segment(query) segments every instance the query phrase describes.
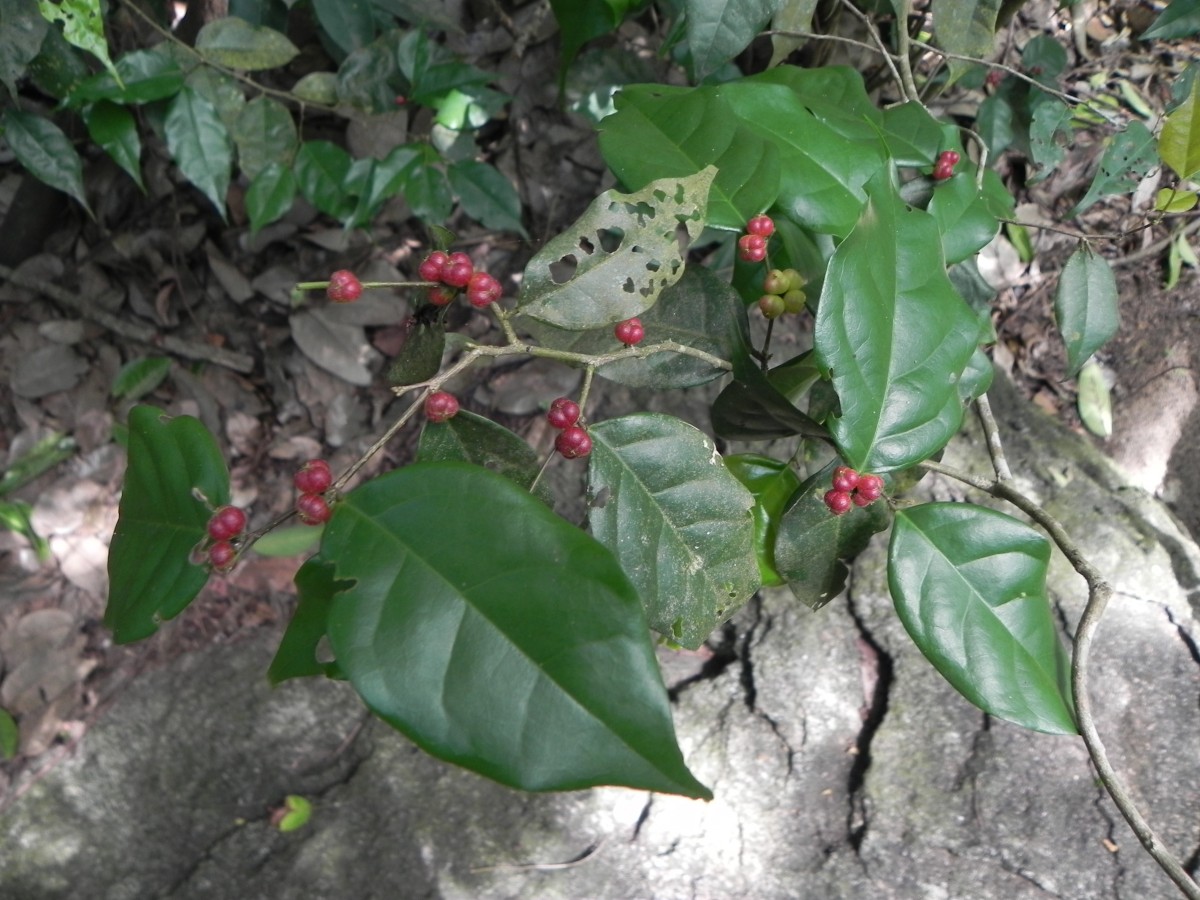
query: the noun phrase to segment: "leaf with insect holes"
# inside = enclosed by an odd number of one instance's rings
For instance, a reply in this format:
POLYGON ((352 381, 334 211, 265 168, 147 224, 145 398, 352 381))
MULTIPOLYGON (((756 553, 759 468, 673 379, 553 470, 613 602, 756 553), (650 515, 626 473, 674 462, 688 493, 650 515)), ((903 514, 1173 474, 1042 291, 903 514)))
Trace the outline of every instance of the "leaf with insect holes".
POLYGON ((284 34, 269 27, 254 25, 236 16, 229 16, 209 22, 201 29, 195 40, 195 48, 204 60, 233 69, 251 71, 280 68, 287 64, 301 52, 284 34))
MULTIPOLYGON (((1159 161, 1155 146, 1155 136, 1139 121, 1134 120, 1122 131, 1106 139, 1107 146, 1101 158, 1098 171, 1083 198, 1069 213, 1068 217, 1078 216, 1105 195, 1131 190, 1159 161)), ((1167 160, 1167 154, 1163 152, 1163 161, 1167 160)))
POLYGON ((653 306, 661 292, 681 278, 686 264, 680 245, 680 231, 686 232, 687 244, 696 239, 703 228, 708 194, 717 170, 711 166, 688 177, 660 179, 629 195, 609 190, 600 195, 574 225, 547 243, 526 266, 518 311, 561 328, 580 330, 608 325, 636 316, 653 306))
POLYGON ((1068 374, 1074 376, 1089 357, 1115 334, 1119 326, 1118 293, 1115 277, 1107 260, 1096 254, 1085 243, 1081 243, 1068 260, 1061 273, 1055 297, 1055 314, 1059 330, 1066 345, 1068 357, 1068 374))

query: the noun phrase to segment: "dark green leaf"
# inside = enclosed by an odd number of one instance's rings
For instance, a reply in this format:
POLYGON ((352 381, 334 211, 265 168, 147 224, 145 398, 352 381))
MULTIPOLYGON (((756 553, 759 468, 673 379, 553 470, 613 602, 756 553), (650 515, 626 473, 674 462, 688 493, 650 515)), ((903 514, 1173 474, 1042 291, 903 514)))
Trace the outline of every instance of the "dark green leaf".
POLYGON ((926 212, 909 208, 900 200, 889 172, 881 171, 868 187, 871 198, 857 226, 833 255, 819 303, 815 326, 815 349, 822 369, 831 374, 843 414, 832 422, 832 432, 847 463, 860 471, 882 473, 911 466, 941 448, 957 430, 964 415, 956 384, 976 348, 980 331, 979 320, 953 288, 946 276, 937 221, 926 212))
POLYGON ((1105 139, 1106 148, 1100 160, 1098 172, 1084 197, 1069 213, 1069 217, 1076 217, 1105 195, 1132 190, 1140 179, 1159 163, 1153 134, 1140 121, 1132 120, 1125 130, 1105 139))
POLYGON ((286 65, 300 53, 299 49, 283 34, 271 28, 253 25, 233 15, 209 22, 201 29, 195 41, 195 48, 205 60, 236 70, 251 71, 280 68, 286 65))
POLYGON ((973 256, 994 238, 1000 228, 997 219, 989 210, 987 202, 975 185, 975 168, 973 164, 961 164, 950 179, 937 183, 927 211, 934 216, 941 236, 944 258, 947 265, 960 262, 973 256))
POLYGON ((448 172, 450 185, 466 213, 489 229, 514 232, 523 236, 528 236, 521 221, 521 203, 516 191, 509 180, 492 165, 472 160, 464 160, 449 165, 448 172))
POLYGON ((17 81, 25 76, 28 65, 37 57, 48 29, 48 23, 39 11, 37 0, 0 0, 0 79, 7 87, 10 93, 15 96, 17 81))
POLYGON ((110 393, 115 397, 130 400, 136 400, 157 388, 166 378, 172 365, 171 360, 165 357, 149 357, 132 360, 123 367, 114 379, 110 393))
POLYGON ((108 53, 108 43, 105 36, 103 14, 99 0, 57 0, 53 3, 48 0, 42 0, 39 5, 44 16, 52 23, 61 23, 63 36, 68 43, 90 54, 100 61, 111 74, 115 71, 108 53))
POLYGON ((4 138, 21 165, 38 179, 54 188, 72 196, 90 213, 83 185, 82 162, 69 139, 55 124, 38 115, 11 108, 4 111, 0 123, 4 130, 4 138))
POLYGON ((353 215, 346 227, 362 227, 370 223, 389 199, 401 192, 408 180, 413 166, 423 155, 419 146, 406 144, 395 147, 383 160, 356 160, 353 166, 367 166, 365 175, 355 189, 358 193, 358 202, 353 215))
POLYGON ((273 163, 289 167, 297 150, 298 140, 296 126, 288 109, 272 98, 261 96, 249 101, 239 114, 232 132, 232 138, 237 148, 240 168, 247 178, 255 179, 264 168, 273 163))
POLYGON ((685 262, 678 233, 685 228, 689 242, 695 240, 703 230, 707 197, 716 171, 711 167, 690 176, 652 182, 631 195, 609 190, 600 195, 574 225, 545 244, 526 266, 518 308, 522 313, 565 329, 586 329, 609 325, 636 316, 653 306, 661 292, 682 277, 685 262), (555 267, 574 265, 570 274, 559 275, 555 267))
POLYGON ((780 519, 786 503, 800 485, 799 479, 787 463, 760 455, 746 454, 724 457, 726 468, 751 492, 756 502, 752 510, 755 528, 755 552, 762 586, 778 586, 785 582, 775 568, 775 545, 780 519))
POLYGON ((45 472, 74 455, 77 445, 73 438, 59 432, 50 432, 10 462, 0 478, 0 497, 10 493, 31 482, 45 472))
POLYGON ((1002 513, 969 504, 938 503, 897 511, 889 551, 889 585, 898 614, 913 640, 938 671, 968 700, 990 714, 1035 730, 1056 734, 1076 734, 1067 655, 1058 636, 1044 581, 1051 550, 1047 540, 1028 526, 1002 513))
POLYGON ((911 101, 897 106, 889 107, 883 111, 882 127, 889 154, 898 166, 923 167, 932 165, 943 148, 943 127, 920 102, 911 101))
POLYGON ((640 4, 640 0, 551 0, 550 5, 557 19, 561 34, 561 44, 562 66, 565 70, 585 43, 613 31, 630 11, 640 4))
POLYGON ((140 169, 141 144, 136 123, 133 116, 127 108, 108 101, 100 101, 85 108, 83 116, 91 138, 108 153, 110 157, 144 189, 140 169))
POLYGON ((233 156, 229 135, 212 104, 190 87, 184 87, 169 106, 164 125, 168 148, 181 171, 190 182, 209 198, 224 219, 226 215, 226 195, 230 184, 233 156))
POLYGON ((1015 114, 1011 100, 1011 90, 1007 91, 1002 90, 984 99, 979 107, 976 123, 976 128, 987 147, 991 158, 995 159, 1014 143, 1015 114))
POLYGON ((0 759, 10 759, 15 756, 19 746, 19 729, 13 717, 6 710, 0 709, 0 759))
POLYGON ((294 201, 297 191, 296 179, 291 168, 274 161, 261 170, 246 192, 246 209, 250 218, 251 232, 256 233, 263 227, 277 220, 287 213, 294 201))
POLYGON ((607 550, 505 478, 461 462, 411 465, 358 487, 339 503, 326 530, 321 556, 335 561, 335 577, 353 585, 334 596, 327 629, 337 663, 372 710, 433 755, 523 790, 565 790, 607 784, 707 798, 712 796, 687 770, 675 740, 668 700, 635 590, 607 550))
POLYGON ((343 61, 336 74, 336 97, 343 103, 358 107, 370 113, 379 114, 395 110, 396 95, 409 91, 409 87, 401 73, 396 57, 397 50, 404 33, 393 28, 369 44, 354 51, 343 61))
POLYGON ((376 37, 376 26, 370 3, 366 0, 313 0, 312 4, 322 30, 329 38, 344 54, 348 54, 371 42, 376 37))
POLYGON ((713 431, 723 439, 749 441, 770 440, 801 435, 829 440, 829 432, 807 415, 796 408, 788 399, 754 363, 735 358, 735 379, 718 396, 711 410, 713 431))
MULTIPOLYGON (((809 69, 792 66, 779 66, 742 80, 741 85, 777 85, 787 87, 809 113, 836 134, 850 141, 875 145, 879 142, 879 131, 883 123, 883 116, 867 93, 862 75, 856 70, 847 66, 825 66, 809 69)), ((749 112, 738 108, 736 113, 744 119, 753 118, 749 112)), ((754 92, 760 88, 746 88, 754 92)), ((720 91, 723 87, 713 89, 720 91)))
POLYGON ((209 431, 195 418, 184 416, 172 418, 153 406, 137 406, 130 412, 128 461, 116 528, 113 535, 108 556, 109 596, 104 621, 120 644, 151 636, 161 621, 178 615, 204 586, 209 574, 206 567, 191 562, 192 551, 204 539, 211 509, 229 503, 229 476, 219 448, 209 431))
POLYGON ((958 386, 959 396, 964 403, 970 403, 986 393, 990 387, 994 376, 994 367, 991 360, 982 348, 977 347, 968 364, 961 375, 958 386))
POLYGON ((70 94, 69 103, 76 104, 104 100, 122 104, 140 104, 175 96, 183 88, 184 74, 174 56, 165 47, 128 53, 114 64, 120 77, 120 83, 109 73, 101 73, 79 84, 70 94))
MULTIPOLYGON (((508 479, 527 491, 531 489, 542 468, 538 455, 527 442, 506 428, 486 418, 464 410, 442 424, 426 423, 422 431, 418 452, 418 462, 441 462, 458 461, 480 466, 508 479)), ((552 506, 553 498, 544 483, 534 494, 552 506)))
POLYGON ((1048 97, 1035 105, 1029 132, 1029 140, 1032 159, 1038 169, 1029 181, 1034 182, 1039 181, 1049 176, 1065 157, 1065 152, 1055 138, 1065 132, 1069 135, 1072 111, 1066 104, 1054 97, 1048 97))
POLYGON ((414 215, 428 223, 440 223, 448 218, 453 207, 453 198, 442 162, 436 150, 425 143, 417 148, 421 156, 404 169, 405 175, 404 186, 405 198, 414 215))
POLYGON ((80 52, 67 43, 58 30, 52 28, 46 31, 37 55, 28 67, 27 74, 37 88, 52 97, 70 103, 71 92, 92 75, 93 71, 80 52))
POLYGON ((686 33, 692 59, 693 78, 701 80, 745 49, 770 20, 772 15, 785 5, 786 0, 684 0, 686 12, 686 33))
POLYGON ((289 679, 329 674, 332 664, 317 660, 318 645, 325 636, 335 593, 350 586, 350 582, 337 582, 334 576, 335 565, 317 555, 303 564, 294 577, 298 598, 297 605, 268 671, 268 677, 273 686, 289 679))
POLYGON ((1115 277, 1107 261, 1093 252, 1082 241, 1062 270, 1055 298, 1055 313, 1058 327, 1066 346, 1068 357, 1068 376, 1074 376, 1091 355, 1114 335, 1119 327, 1118 292, 1115 277))
MULTIPOLYGON (((976 58, 990 58, 995 36, 997 17, 1002 0, 933 0, 932 7, 935 32, 941 48, 951 53, 976 58)), ((949 63, 952 81, 961 76, 972 64, 950 58, 949 63)))
POLYGON ((327 141, 307 141, 302 144, 297 154, 293 169, 299 190, 314 207, 335 219, 342 219, 353 210, 352 200, 346 188, 352 162, 345 150, 327 141))
POLYGON ((1187 37, 1200 32, 1200 3, 1195 0, 1173 0, 1159 15, 1151 25, 1141 36, 1141 40, 1170 39, 1187 37))
POLYGON ((406 33, 397 46, 396 57, 399 68, 409 83, 409 100, 422 105, 438 107, 446 95, 455 89, 465 89, 486 84, 492 80, 492 76, 459 60, 446 48, 432 41, 423 29, 415 29, 406 33))
POLYGON ((590 458, 589 483, 594 494, 609 490, 608 501, 591 509, 590 526, 594 535, 613 552, 638 589, 651 626, 682 645, 694 649, 749 599, 760 584, 754 550, 753 497, 726 468, 711 439, 684 421, 660 414, 636 414, 603 422, 588 429, 594 444, 590 458))
POLYGON ((1067 56, 1063 45, 1055 38, 1047 34, 1037 34, 1028 41, 1022 51, 1022 68, 1043 85, 1054 87, 1060 74, 1064 71, 1067 63, 1067 56))

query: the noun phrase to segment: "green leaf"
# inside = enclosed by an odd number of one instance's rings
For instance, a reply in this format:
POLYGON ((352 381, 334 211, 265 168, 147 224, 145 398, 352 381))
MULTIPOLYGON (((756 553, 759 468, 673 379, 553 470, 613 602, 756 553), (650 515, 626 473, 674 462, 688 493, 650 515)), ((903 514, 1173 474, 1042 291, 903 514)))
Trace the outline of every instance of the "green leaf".
POLYGON ((1200 79, 1194 79, 1188 98, 1165 118, 1159 138, 1158 151, 1163 161, 1183 180, 1189 180, 1200 171, 1200 79))
POLYGON ((312 803, 300 795, 288 795, 285 799, 285 812, 278 824, 278 830, 282 833, 287 833, 297 830, 305 825, 310 820, 312 812, 312 803))
POLYGON ((448 173, 450 185, 466 213, 486 227, 498 231, 510 231, 528 237, 521 220, 521 203, 516 191, 509 180, 492 165, 472 160, 463 160, 449 166, 448 173))
POLYGON ((399 355, 394 358, 388 373, 388 380, 390 385, 409 385, 424 382, 433 377, 440 368, 446 343, 445 324, 424 312, 432 308, 427 306, 422 308, 417 315, 411 316, 404 321, 405 337, 399 355))
POLYGON ((39 10, 37 0, 0 0, 0 73, 0 79, 7 87, 12 96, 16 94, 18 80, 25 76, 29 65, 39 54, 49 26, 46 19, 39 10))
POLYGON ((911 101, 900 105, 886 108, 882 114, 882 127, 889 154, 897 165, 903 167, 923 167, 932 165, 943 148, 943 125, 933 118, 923 104, 917 101, 911 101))
POLYGON ((927 213, 904 205, 888 172, 883 171, 867 186, 871 199, 854 230, 838 248, 831 261, 816 313, 815 350, 822 369, 831 375, 843 412, 832 424, 832 432, 847 463, 860 471, 882 473, 911 466, 943 447, 961 424, 963 409, 956 382, 970 361, 980 334, 980 321, 952 287, 945 270, 937 221, 927 213))
POLYGON ((255 178, 246 192, 246 207, 250 220, 252 234, 280 218, 289 211, 293 204, 297 191, 296 179, 291 167, 273 161, 262 169, 255 178))
POLYGON ((39 561, 44 563, 49 561, 52 554, 47 540, 38 534, 32 522, 32 507, 28 503, 21 501, 0 501, 0 527, 25 537, 35 551, 39 561))
POLYGON ((1032 159, 1038 169, 1031 181, 1036 182, 1048 177, 1066 156, 1063 149, 1054 138, 1065 131, 1069 134, 1072 111, 1066 104, 1054 97, 1049 97, 1035 105, 1029 132, 1029 140, 1032 159))
POLYGON ((801 435, 827 440, 831 437, 826 429, 794 406, 787 396, 752 362, 735 357, 735 377, 718 396, 712 407, 711 414, 714 433, 726 440, 758 441, 791 437, 801 435))
POLYGON ((1100 366, 1091 359, 1082 366, 1078 376, 1078 390, 1077 405, 1081 420, 1087 429, 1101 438, 1109 438, 1112 433, 1112 407, 1110 391, 1100 366))
POLYGON ((346 227, 361 227, 369 224, 388 200, 399 193, 408 181, 415 163, 422 158, 423 150, 419 145, 406 144, 395 147, 383 160, 357 160, 354 165, 366 164, 369 172, 363 179, 358 191, 359 195, 355 211, 346 227))
MULTIPOLYGON (((350 586, 349 582, 337 582, 334 576, 334 564, 317 555, 306 562, 297 570, 294 580, 297 587, 298 603, 268 671, 268 677, 272 685, 277 685, 288 679, 330 674, 335 665, 317 660, 318 645, 325 636, 335 593, 350 586)), ((320 529, 304 526, 311 533, 320 529)))
POLYGON ((252 71, 284 67, 301 52, 285 35, 271 28, 251 24, 235 16, 229 16, 208 23, 199 31, 194 46, 204 60, 235 70, 252 71))
POLYGON ((347 184, 352 162, 350 156, 340 147, 328 141, 307 141, 302 144, 297 154, 293 169, 299 190, 312 205, 325 214, 339 220, 350 214, 353 209, 352 200, 347 190, 347 184))
POLYGON ((409 83, 409 100, 422 105, 440 107, 445 97, 456 89, 466 91, 474 87, 481 86, 492 80, 493 76, 463 62, 445 47, 431 40, 424 30, 414 29, 405 34, 398 44, 395 55, 401 72, 409 83))
POLYGON ((68 98, 68 103, 77 104, 105 100, 120 104, 140 104, 175 96, 183 88, 185 76, 175 57, 164 47, 128 53, 116 63, 117 76, 101 73, 77 85, 68 98))
POLYGON ((844 590, 849 571, 847 563, 865 549, 872 535, 887 528, 890 518, 886 502, 878 501, 866 507, 853 507, 844 515, 833 515, 824 502, 824 493, 830 489, 832 471, 842 461, 835 459, 799 486, 790 497, 779 521, 774 550, 776 568, 796 598, 813 610, 820 609, 844 590))
POLYGON ((1068 357, 1068 376, 1074 376, 1088 358, 1114 335, 1119 326, 1118 293, 1115 277, 1109 264, 1104 258, 1093 253, 1088 245, 1081 243, 1068 260, 1061 273, 1055 297, 1055 314, 1059 330, 1065 343, 1068 357))
POLYGON ((331 72, 313 72, 302 77, 294 84, 291 91, 295 96, 303 101, 331 106, 335 105, 339 100, 338 81, 338 75, 331 72))
POLYGON ((239 114, 232 132, 232 138, 237 148, 240 168, 248 178, 255 179, 264 168, 273 163, 289 166, 297 150, 298 140, 296 126, 288 109, 272 98, 261 96, 249 101, 239 114))
POLYGON ((277 528, 255 541, 253 547, 256 554, 268 557, 292 557, 308 551, 320 539, 324 526, 297 525, 288 527, 277 528))
POLYGON ((718 171, 709 195, 708 224, 715 227, 741 231, 750 217, 772 206, 778 193, 780 170, 779 150, 740 122, 723 94, 704 90, 689 90, 658 85, 626 85, 615 97, 616 112, 599 123, 599 144, 606 163, 625 187, 637 190, 657 179, 690 175, 714 164, 718 171))
MULTIPOLYGON (((1001 0, 933 0, 932 9, 935 32, 940 47, 950 53, 976 58, 990 58, 994 42, 998 12, 1001 6, 1001 0)), ((949 63, 952 81, 956 80, 974 64, 950 58, 949 63)))
MULTIPOLYGON (((510 480, 526 491, 531 490, 541 471, 542 466, 537 454, 527 442, 508 429, 484 417, 463 410, 444 423, 426 423, 421 433, 417 458, 419 462, 464 462, 482 467, 510 480)), ((553 506, 553 498, 543 483, 534 494, 553 506)))
POLYGON ((93 140, 106 151, 113 160, 144 190, 140 169, 141 142, 134 117, 126 107, 103 100, 84 108, 83 118, 93 140))
MULTIPOLYGON (((687 268, 680 280, 662 292, 657 303, 640 315, 647 336, 644 345, 671 341, 704 351, 720 359, 732 360, 742 345, 740 335, 745 325, 745 307, 727 282, 718 278, 705 268, 687 268)), ((635 387, 652 387, 660 390, 689 387, 707 383, 725 374, 727 370, 695 357, 673 352, 660 353, 624 360, 598 368, 597 374, 617 383, 635 387)), ((618 349, 618 345, 610 326, 584 331, 559 329, 534 319, 523 322, 540 345, 594 355, 618 349)))
POLYGON ((1044 581, 1051 550, 1048 541, 1032 528, 1002 513, 964 503, 935 503, 897 511, 889 551, 889 585, 900 620, 924 655, 965 698, 990 714, 1035 730, 1055 734, 1076 734, 1069 678, 1069 661, 1058 636, 1044 581))
POLYGON ((614 31, 630 11, 640 5, 641 0, 551 0, 550 5, 558 22, 561 35, 561 64, 563 69, 567 68, 585 43, 593 39, 614 31))
POLYGON ((517 308, 523 313, 565 329, 585 329, 609 325, 636 316, 653 306, 661 292, 682 277, 685 262, 678 232, 685 229, 689 244, 698 237, 704 225, 707 196, 716 170, 710 167, 691 176, 658 180, 629 195, 606 190, 571 227, 551 240, 527 263, 517 308), (557 273, 556 266, 574 266, 565 276, 557 273))
POLYGON ((754 546, 762 586, 778 586, 785 582, 776 569, 775 547, 780 518, 786 503, 800 485, 799 479, 788 463, 756 454, 745 454, 724 457, 726 468, 751 492, 755 502, 752 511, 755 528, 754 546))
POLYGON ((164 123, 167 146, 173 158, 186 178, 209 198, 225 220, 226 216, 225 198, 230 184, 233 159, 232 147, 228 133, 212 104, 191 87, 184 87, 169 106, 164 123))
POLYGON ((962 165, 951 178, 937 184, 927 210, 934 216, 940 231, 945 262, 951 264, 960 262, 973 256, 993 239, 999 230, 999 224, 995 216, 989 211, 988 204, 975 185, 974 165, 962 165))
POLYGON ((404 33, 394 28, 347 56, 339 67, 336 77, 336 100, 362 109, 370 113, 379 114, 395 110, 396 95, 409 92, 409 86, 401 71, 396 55, 404 33))
POLYGON ((1147 30, 1142 33, 1141 40, 1184 38, 1200 32, 1200 3, 1195 0, 1173 0, 1159 15, 1147 30))
POLYGON ((55 124, 38 115, 11 108, 4 111, 0 124, 3 128, 5 140, 21 165, 38 179, 54 188, 72 196, 90 213, 83 185, 82 162, 69 139, 55 124))
POLYGON ((414 215, 428 223, 440 223, 448 218, 453 207, 453 199, 442 160, 436 150, 427 143, 417 146, 419 157, 405 168, 404 191, 406 200, 414 215))
POLYGON ((431 754, 518 789, 537 791, 566 790, 609 784, 710 799, 711 793, 688 772, 675 740, 668 701, 636 592, 609 552, 592 538, 559 517, 508 480, 483 469, 459 463, 421 463, 376 478, 342 498, 326 528, 321 556, 335 561, 335 578, 353 583, 334 596, 327 629, 337 663, 372 710, 431 754))
POLYGON ((19 729, 12 715, 0 707, 0 758, 7 760, 15 756, 19 747, 19 729))
MULTIPOLYGON (((789 0, 775 14, 771 23, 771 29, 776 32, 806 32, 811 31, 812 20, 818 4, 818 0, 789 0)), ((772 55, 769 65, 773 68, 778 66, 794 51, 805 45, 807 39, 786 34, 777 33, 772 35, 772 55)))
POLYGON ((754 548, 753 497, 726 468, 711 439, 684 421, 661 414, 638 414, 605 421, 588 429, 593 441, 588 480, 594 495, 609 490, 607 502, 590 510, 591 532, 612 551, 639 590, 651 627, 682 645, 694 649, 748 600, 760 584, 754 548))
POLYGON ((127 400, 136 400, 156 389, 166 378, 173 362, 167 357, 147 357, 132 360, 122 367, 115 378, 110 391, 112 396, 127 400))
POLYGON ((186 78, 186 86, 210 103, 227 133, 233 130, 241 113, 247 102, 245 94, 239 81, 226 73, 208 66, 199 66, 191 71, 186 78))
POLYGON ((786 0, 684 0, 686 33, 692 61, 693 78, 701 80, 745 49, 770 20, 774 14, 784 7, 786 0))
POLYGON ((376 27, 371 4, 366 0, 313 0, 312 5, 323 32, 344 54, 348 54, 370 43, 376 37, 376 27))
POLYGON ((10 462, 0 479, 0 496, 16 491, 63 461, 72 457, 77 449, 77 445, 74 439, 60 432, 50 432, 10 462))
POLYGON ((130 412, 128 460, 117 525, 109 549, 108 570, 110 589, 104 621, 118 643, 126 643, 153 635, 160 621, 178 615, 204 586, 209 574, 206 567, 191 562, 192 551, 204 539, 211 509, 229 503, 229 475, 216 441, 199 420, 186 416, 170 418, 160 409, 150 406, 137 406, 130 412))
POLYGON ((1068 217, 1077 216, 1096 202, 1101 196, 1132 190, 1140 179, 1158 164, 1154 135, 1140 121, 1132 120, 1124 130, 1106 139, 1107 146, 1101 158, 1098 171, 1082 200, 1069 212, 1068 217))
POLYGON ((108 45, 104 32, 104 24, 100 0, 37 0, 43 16, 50 22, 61 22, 63 26, 63 36, 68 43, 90 54, 100 61, 110 74, 120 79, 108 53, 108 45))
POLYGON ((1157 191, 1154 209, 1161 212, 1174 213, 1190 211, 1197 205, 1198 194, 1194 191, 1163 188, 1157 191))

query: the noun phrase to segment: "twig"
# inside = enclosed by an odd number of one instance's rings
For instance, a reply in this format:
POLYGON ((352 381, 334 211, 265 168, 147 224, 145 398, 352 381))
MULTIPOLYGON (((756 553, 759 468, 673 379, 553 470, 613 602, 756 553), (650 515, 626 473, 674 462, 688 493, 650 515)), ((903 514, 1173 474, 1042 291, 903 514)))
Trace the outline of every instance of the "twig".
MULTIPOLYGON (((921 95, 916 86, 911 66, 910 49, 913 40, 908 32, 908 21, 911 10, 911 0, 901 0, 898 6, 897 41, 897 47, 904 91, 909 100, 921 102, 921 95)), ((844 0, 848 6, 848 0, 844 0)))
POLYGON ((985 391, 976 401, 977 412, 986 438, 987 448, 999 481, 1010 481, 1012 477, 1000 436, 998 427, 990 406, 990 401, 985 391))
POLYGON ((173 336, 161 334, 153 328, 124 320, 92 305, 86 304, 78 297, 52 284, 25 276, 0 264, 0 279, 46 296, 55 302, 125 338, 156 347, 185 358, 209 362, 243 373, 253 372, 255 362, 254 357, 206 344, 189 342, 173 336))
POLYGON ((1088 599, 1076 629, 1072 657, 1072 685, 1078 729, 1103 785, 1145 849, 1184 894, 1192 900, 1200 900, 1200 886, 1190 877, 1177 858, 1163 845, 1161 840, 1141 814, 1120 777, 1113 768, 1095 725, 1087 687, 1091 644, 1113 590, 1100 572, 1088 561, 1057 520, 1008 482, 981 478, 935 462, 926 461, 920 467, 958 480, 1014 505, 1044 529, 1088 586, 1088 599))
POLYGON ((1109 260, 1109 264, 1114 267, 1128 265, 1156 255, 1169 247, 1172 242, 1181 234, 1189 235, 1200 229, 1200 218, 1197 218, 1177 232, 1121 257, 1109 260))
POLYGON ((1107 233, 1091 234, 1041 223, 1028 222, 1000 217, 997 221, 1022 227, 1050 231, 1068 236, 1086 242, 1101 240, 1115 241, 1124 239, 1146 229, 1154 226, 1158 220, 1149 221, 1129 230, 1115 233, 1107 233))

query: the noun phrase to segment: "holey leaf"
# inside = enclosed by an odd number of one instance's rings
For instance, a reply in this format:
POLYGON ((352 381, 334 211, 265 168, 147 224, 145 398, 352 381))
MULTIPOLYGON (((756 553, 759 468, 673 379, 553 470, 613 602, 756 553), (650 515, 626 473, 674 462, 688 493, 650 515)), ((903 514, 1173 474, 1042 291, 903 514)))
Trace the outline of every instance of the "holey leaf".
POLYGON ((853 231, 839 247, 830 261, 816 316, 815 349, 822 370, 830 373, 843 413, 830 426, 845 461, 858 470, 880 473, 913 465, 940 449, 958 429, 964 412, 956 384, 973 355, 980 333, 980 321, 953 287, 946 274, 937 221, 928 213, 905 206, 888 172, 881 172, 867 184, 870 200, 853 231))
POLYGON ((1112 269, 1104 258, 1095 254, 1082 241, 1062 270, 1055 298, 1055 316, 1068 353, 1068 376, 1074 376, 1090 356, 1114 335, 1119 325, 1118 302, 1118 290, 1112 269))
POLYGON ((681 247, 682 232, 686 234, 685 244, 695 240, 703 229, 708 194, 717 170, 711 166, 688 177, 660 179, 629 195, 609 190, 599 196, 573 226, 547 243, 526 266, 519 306, 522 313, 562 328, 580 330, 608 325, 634 316, 653 306, 661 292, 680 279, 684 270, 686 246, 681 247))
POLYGON ((117 522, 110 546, 108 564, 110 587, 104 622, 121 644, 153 635, 160 620, 175 617, 195 597, 208 579, 208 569, 190 562, 191 552, 203 540, 211 509, 229 502, 229 474, 214 438, 198 419, 186 416, 172 418, 153 406, 136 406, 129 415, 128 462, 117 522))
POLYGON ((1076 734, 1069 677, 1069 660, 1058 637, 1045 583, 1050 551, 1048 540, 1028 526, 998 511, 961 503, 934 503, 896 512, 889 552, 889 586, 899 617, 922 653, 965 698, 990 714, 1041 732, 1076 734))
POLYGON ((594 444, 589 467, 590 488, 597 497, 607 493, 607 501, 590 510, 591 532, 613 552, 638 589, 652 628, 693 650, 750 598, 760 583, 754 546, 753 495, 727 470, 711 439, 694 427, 674 417, 656 414, 637 414, 603 422, 588 429, 594 444))
POLYGON ((333 595, 326 625, 336 664, 373 711, 433 755, 519 789, 545 791, 613 784, 707 799, 712 794, 689 773, 676 742, 668 700, 637 593, 609 551, 507 479, 477 466, 449 462, 414 464, 366 483, 343 498, 327 525, 320 556, 335 566, 325 580, 352 582, 333 595))

